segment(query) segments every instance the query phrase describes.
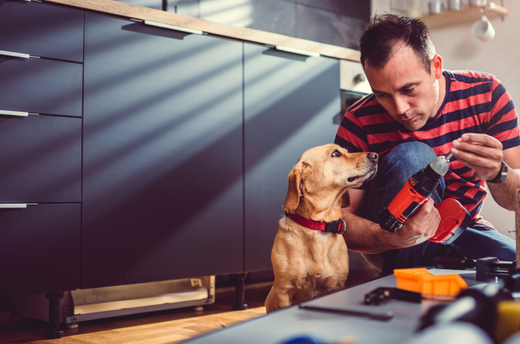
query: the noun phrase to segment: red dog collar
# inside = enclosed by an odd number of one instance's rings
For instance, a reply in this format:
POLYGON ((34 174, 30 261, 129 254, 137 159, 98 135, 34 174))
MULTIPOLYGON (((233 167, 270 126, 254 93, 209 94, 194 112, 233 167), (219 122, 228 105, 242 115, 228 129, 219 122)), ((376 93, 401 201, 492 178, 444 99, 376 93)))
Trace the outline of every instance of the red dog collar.
POLYGON ((330 232, 338 234, 343 234, 346 228, 346 224, 343 219, 327 223, 327 222, 314 221, 303 217, 299 215, 295 214, 287 213, 286 211, 285 215, 293 221, 303 226, 311 229, 318 230, 326 232, 330 232))

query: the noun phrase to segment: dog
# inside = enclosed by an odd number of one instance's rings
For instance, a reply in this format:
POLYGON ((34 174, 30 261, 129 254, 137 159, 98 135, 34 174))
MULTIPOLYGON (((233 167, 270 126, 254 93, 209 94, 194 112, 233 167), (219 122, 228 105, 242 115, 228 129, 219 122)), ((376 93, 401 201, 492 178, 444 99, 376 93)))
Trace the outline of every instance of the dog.
POLYGON ((286 214, 279 222, 279 228, 274 241, 271 258, 275 280, 265 302, 267 313, 290 306, 344 288, 349 271, 348 250, 342 234, 346 225, 342 219, 341 208, 349 205, 350 201, 347 190, 358 186, 375 175, 377 169, 378 153, 350 153, 335 143, 312 148, 304 152, 288 176, 288 189, 283 208, 286 214))

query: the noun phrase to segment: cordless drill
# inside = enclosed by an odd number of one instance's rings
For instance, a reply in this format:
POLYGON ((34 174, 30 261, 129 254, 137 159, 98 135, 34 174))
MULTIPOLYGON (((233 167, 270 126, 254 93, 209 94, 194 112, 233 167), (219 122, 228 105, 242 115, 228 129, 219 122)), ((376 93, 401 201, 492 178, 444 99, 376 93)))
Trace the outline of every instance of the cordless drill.
MULTIPOLYGON (((379 225, 385 230, 391 232, 395 232, 402 227, 405 222, 427 201, 439 184, 440 178, 444 176, 449 168, 449 160, 452 155, 451 153, 446 156, 438 156, 431 161, 426 168, 419 171, 410 177, 397 195, 388 206, 382 209, 379 214, 379 225)), ((450 198, 440 202, 436 207, 441 215, 441 222, 434 236, 428 240, 446 245, 451 243, 460 236, 468 225, 471 218, 466 209, 455 199, 450 198)))

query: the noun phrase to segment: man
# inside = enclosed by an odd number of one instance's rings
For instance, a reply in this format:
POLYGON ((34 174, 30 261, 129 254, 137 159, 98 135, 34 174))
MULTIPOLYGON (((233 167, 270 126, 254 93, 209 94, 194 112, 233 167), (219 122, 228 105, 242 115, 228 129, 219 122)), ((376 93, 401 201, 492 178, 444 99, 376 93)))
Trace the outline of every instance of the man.
POLYGON ((373 92, 349 108, 339 127, 335 142, 351 151, 374 151, 380 155, 379 171, 376 177, 361 188, 350 191, 351 205, 343 210, 343 217, 348 225, 344 236, 349 249, 363 253, 386 274, 391 274, 395 268, 431 265, 436 256, 456 256, 474 259, 491 256, 508 261, 515 260, 515 241, 495 231, 491 224, 481 218, 480 213, 486 193, 485 184, 498 204, 506 209, 515 210, 514 193, 516 188, 520 188, 520 140, 516 111, 508 93, 495 77, 481 73, 443 71, 443 59, 436 52, 425 25, 418 19, 386 14, 374 17, 360 40, 361 62, 373 92), (425 167, 436 156, 450 153, 454 154, 450 161, 450 169, 429 201, 395 233, 386 232, 378 224, 378 212, 389 204, 411 175, 425 167), (427 240, 435 234, 441 218, 434 205, 449 197, 457 199, 468 211, 472 218, 470 227, 451 245, 436 244, 427 240))

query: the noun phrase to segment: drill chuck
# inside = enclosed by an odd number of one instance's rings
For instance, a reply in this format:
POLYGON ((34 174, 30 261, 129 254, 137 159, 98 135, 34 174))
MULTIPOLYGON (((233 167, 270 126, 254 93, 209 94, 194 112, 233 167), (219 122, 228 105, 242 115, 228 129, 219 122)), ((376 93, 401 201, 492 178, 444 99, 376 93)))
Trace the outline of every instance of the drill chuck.
POLYGON ((381 210, 379 214, 379 224, 385 231, 394 232, 401 228, 408 218, 414 214, 431 196, 440 181, 441 177, 445 175, 449 168, 449 160, 451 153, 446 156, 438 156, 431 161, 427 166, 410 177, 403 187, 389 205, 381 210))

